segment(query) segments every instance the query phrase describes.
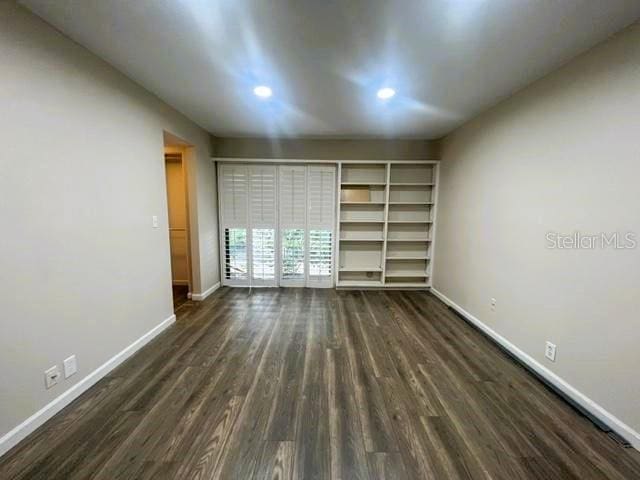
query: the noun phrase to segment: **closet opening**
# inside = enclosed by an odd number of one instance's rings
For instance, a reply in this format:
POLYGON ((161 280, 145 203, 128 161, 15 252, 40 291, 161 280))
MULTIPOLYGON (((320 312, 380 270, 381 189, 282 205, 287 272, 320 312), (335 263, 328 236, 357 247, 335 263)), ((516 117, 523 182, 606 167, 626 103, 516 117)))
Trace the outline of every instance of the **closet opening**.
POLYGON ((187 181, 187 158, 190 147, 177 143, 169 145, 165 139, 164 153, 168 217, 168 229, 170 248, 170 256, 172 288, 174 311, 187 302, 191 298, 192 286, 189 216, 189 205, 187 181))

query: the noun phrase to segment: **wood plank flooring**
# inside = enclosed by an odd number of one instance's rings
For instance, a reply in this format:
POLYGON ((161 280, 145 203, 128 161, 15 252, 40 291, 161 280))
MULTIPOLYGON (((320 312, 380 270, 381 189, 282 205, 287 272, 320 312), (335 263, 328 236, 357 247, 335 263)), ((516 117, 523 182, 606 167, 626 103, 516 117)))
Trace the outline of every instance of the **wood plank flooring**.
POLYGON ((622 448, 567 405, 427 292, 254 289, 250 297, 246 290, 222 288, 203 303, 189 302, 180 308, 178 322, 0 460, 0 478, 9 479, 377 479, 640 479, 640 452, 622 448))

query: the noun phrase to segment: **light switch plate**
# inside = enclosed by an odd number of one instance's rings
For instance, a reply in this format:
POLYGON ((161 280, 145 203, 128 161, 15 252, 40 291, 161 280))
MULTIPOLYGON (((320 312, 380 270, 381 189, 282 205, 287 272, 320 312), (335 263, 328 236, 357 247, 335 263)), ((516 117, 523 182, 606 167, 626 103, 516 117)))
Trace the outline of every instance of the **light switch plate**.
POLYGON ((65 378, 68 378, 73 375, 77 372, 77 362, 76 357, 77 356, 73 355, 64 360, 63 364, 64 368, 64 372, 65 378))
POLYGON ((158 228, 159 224, 158 220, 158 216, 154 216, 156 215, 152 216, 152 224, 153 228, 158 228))

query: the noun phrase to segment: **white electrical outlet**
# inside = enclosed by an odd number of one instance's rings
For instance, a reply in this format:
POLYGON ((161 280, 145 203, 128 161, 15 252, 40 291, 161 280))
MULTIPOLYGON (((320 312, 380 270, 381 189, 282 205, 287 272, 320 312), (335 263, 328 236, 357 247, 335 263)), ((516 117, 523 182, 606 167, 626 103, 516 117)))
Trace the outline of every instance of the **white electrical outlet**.
POLYGON ((491 298, 490 300, 491 310, 494 311, 495 311, 497 302, 495 298, 491 298))
POLYGON ((158 216, 154 216, 156 215, 152 216, 152 224, 153 228, 158 228, 159 226, 158 216))
POLYGON ((545 357, 549 359, 551 361, 555 363, 557 346, 551 342, 547 341, 546 343, 545 350, 545 357))
POLYGON ((63 364, 64 368, 64 372, 65 378, 68 378, 73 375, 77 372, 77 362, 76 357, 77 356, 73 355, 64 360, 63 364))
POLYGON ((58 383, 60 376, 60 372, 57 365, 56 365, 45 371, 45 385, 48 390, 58 383))

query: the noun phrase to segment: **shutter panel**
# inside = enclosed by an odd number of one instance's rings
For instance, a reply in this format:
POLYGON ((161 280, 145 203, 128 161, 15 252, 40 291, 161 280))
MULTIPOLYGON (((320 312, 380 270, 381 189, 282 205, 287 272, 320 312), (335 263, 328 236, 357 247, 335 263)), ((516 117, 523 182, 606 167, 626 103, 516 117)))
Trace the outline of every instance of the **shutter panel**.
POLYGON ((224 228, 224 264, 223 268, 225 284, 232 285, 244 285, 248 284, 247 237, 247 228, 224 228))
POLYGON ((239 226, 247 228, 248 222, 248 167, 241 165, 222 165, 221 170, 222 196, 223 200, 222 205, 222 221, 224 226, 232 227, 239 226))
POLYGON ((309 230, 309 273, 307 285, 308 287, 328 288, 332 286, 333 256, 332 257, 333 245, 333 232, 330 230, 309 230))
POLYGON ((280 284, 284 286, 305 286, 305 281, 306 209, 306 166, 285 166, 279 166, 279 213, 281 248, 281 277, 280 284))
POLYGON ((308 208, 309 214, 308 219, 309 229, 323 228, 332 230, 334 226, 335 196, 335 167, 331 166, 308 166, 308 208))
POLYGON ((249 167, 250 201, 251 251, 251 285, 276 286, 275 270, 276 264, 276 221, 277 217, 276 206, 276 197, 277 187, 276 176, 277 168, 273 165, 254 165, 249 167))
POLYGON ((276 220, 276 166, 252 166, 249 168, 250 188, 250 219, 252 228, 275 228, 276 220))
POLYGON ((221 213, 221 227, 223 247, 223 284, 240 286, 248 284, 248 242, 247 235, 249 218, 248 213, 249 188, 248 167, 243 165, 222 165, 220 169, 221 213))
POLYGON ((335 166, 308 166, 308 233, 309 237, 308 250, 308 272, 307 287, 322 287, 327 288, 332 286, 333 256, 333 236, 335 221, 335 166))
POLYGON ((279 166, 279 194, 280 216, 280 226, 283 228, 288 227, 305 228, 306 220, 306 180, 306 166, 279 166))
POLYGON ((323 165, 263 165, 223 164, 219 167, 219 179, 221 228, 223 284, 235 286, 259 285, 266 286, 278 285, 293 286, 331 287, 333 283, 333 260, 336 200, 335 167, 323 165))

